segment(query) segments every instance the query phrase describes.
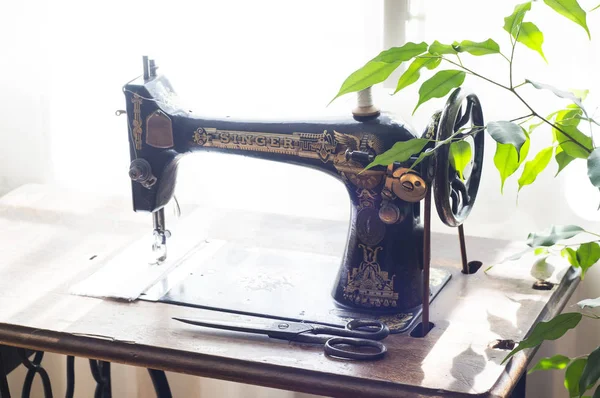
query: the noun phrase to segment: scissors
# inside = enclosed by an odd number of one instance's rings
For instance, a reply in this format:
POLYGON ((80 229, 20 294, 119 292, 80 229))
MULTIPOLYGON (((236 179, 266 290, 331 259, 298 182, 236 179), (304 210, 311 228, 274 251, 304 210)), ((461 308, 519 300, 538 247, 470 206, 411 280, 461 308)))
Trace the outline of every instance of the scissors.
POLYGON ((268 323, 247 323, 207 320, 196 320, 180 318, 173 318, 174 320, 193 325, 241 332, 265 334, 272 338, 305 343, 324 344, 324 353, 329 356, 358 360, 374 360, 382 358, 387 351, 386 346, 379 341, 388 336, 390 332, 388 327, 385 323, 375 320, 365 320, 355 319, 351 320, 344 326, 335 327, 312 323, 281 321, 272 321, 268 323), (351 346, 359 348, 374 348, 375 352, 360 352, 342 348, 346 346, 351 346))

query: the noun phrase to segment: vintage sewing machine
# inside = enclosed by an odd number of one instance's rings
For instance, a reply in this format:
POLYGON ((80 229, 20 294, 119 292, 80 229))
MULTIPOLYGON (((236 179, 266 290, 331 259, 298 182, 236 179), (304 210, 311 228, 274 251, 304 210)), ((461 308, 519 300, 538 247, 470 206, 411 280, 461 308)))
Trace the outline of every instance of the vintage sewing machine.
MULTIPOLYGON (((346 186, 351 202, 351 216, 346 246, 337 277, 333 283, 333 298, 342 307, 374 313, 398 313, 421 306, 428 286, 429 246, 429 227, 430 191, 434 187, 436 207, 443 222, 450 226, 460 226, 470 212, 477 193, 483 157, 483 133, 470 131, 475 149, 469 178, 465 182, 459 179, 456 171, 450 166, 448 145, 442 146, 411 170, 418 154, 403 162, 397 162, 387 167, 379 166, 363 170, 375 157, 389 149, 396 143, 418 137, 407 125, 379 112, 372 104, 362 104, 344 119, 332 121, 318 121, 254 122, 225 119, 214 119, 194 114, 178 105, 177 97, 167 79, 157 74, 155 62, 144 57, 144 75, 125 85, 131 159, 130 171, 134 210, 152 212, 155 241, 153 248, 161 261, 165 258, 170 236, 165 221, 164 206, 173 198, 179 160, 190 152, 211 151, 224 152, 310 167, 333 175, 346 186), (421 208, 422 200, 426 201, 423 215, 421 208)), ((436 113, 423 133, 424 138, 443 140, 454 134, 470 122, 472 126, 483 126, 481 106, 476 96, 458 89, 450 97, 442 112, 436 113)), ((424 150, 433 150, 433 140, 424 150)))

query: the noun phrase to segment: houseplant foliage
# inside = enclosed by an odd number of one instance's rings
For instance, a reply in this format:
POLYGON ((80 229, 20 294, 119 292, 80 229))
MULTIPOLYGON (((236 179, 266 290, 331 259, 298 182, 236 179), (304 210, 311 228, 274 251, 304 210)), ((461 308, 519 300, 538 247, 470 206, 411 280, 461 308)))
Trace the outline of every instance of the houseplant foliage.
MULTIPOLYGON (((464 140, 471 134, 489 134, 496 143, 494 164, 500 175, 502 192, 508 178, 518 174, 518 190, 534 183, 538 175, 554 163, 558 174, 576 160, 587 162, 587 173, 591 184, 600 190, 600 146, 594 145, 592 129, 600 125, 583 105, 588 91, 562 89, 531 79, 518 81, 512 77, 516 46, 523 46, 535 52, 547 62, 543 49, 544 35, 531 19, 536 7, 548 7, 557 13, 557 27, 561 22, 577 24, 588 39, 592 37, 587 22, 588 13, 598 9, 599 5, 586 12, 576 0, 526 1, 516 6, 511 14, 505 17, 503 26, 510 43, 508 49, 501 49, 499 44, 491 38, 480 42, 464 40, 446 44, 437 40, 430 43, 410 43, 383 51, 347 78, 334 98, 362 90, 385 80, 403 63, 408 65, 398 80, 394 94, 418 82, 424 69, 436 72, 433 76, 421 82, 418 101, 412 114, 424 103, 433 99, 445 97, 454 89, 462 86, 466 79, 479 79, 509 93, 527 110, 523 116, 510 120, 495 120, 464 133, 457 132, 448 139, 432 143, 431 139, 419 138, 397 143, 389 150, 377 156, 367 167, 408 161, 414 155, 419 154, 412 167, 444 146, 449 144, 451 164, 460 177, 472 156, 470 145, 464 140), (495 57, 508 65, 508 82, 496 81, 469 67, 467 61, 471 57, 495 57), (561 98, 565 104, 562 108, 548 111, 536 109, 523 97, 521 90, 527 86, 561 98), (530 139, 537 134, 552 134, 552 144, 536 153, 530 152, 530 139)), ((515 259, 530 251, 542 260, 549 255, 562 255, 574 267, 580 270, 581 280, 585 277, 585 272, 600 259, 600 234, 572 225, 554 226, 543 232, 529 234, 527 241, 528 250, 511 257, 515 259), (584 239, 581 243, 571 244, 564 241, 577 236, 584 239)), ((558 355, 540 360, 530 371, 560 369, 565 371, 565 387, 570 397, 592 396, 600 398, 600 386, 595 388, 600 378, 600 346, 590 354, 575 358, 558 355)), ((600 306, 600 297, 579 302, 581 311, 560 314, 547 322, 542 322, 504 358, 505 362, 519 351, 537 346, 546 340, 555 340, 577 326, 583 317, 600 319, 593 311, 600 306)))

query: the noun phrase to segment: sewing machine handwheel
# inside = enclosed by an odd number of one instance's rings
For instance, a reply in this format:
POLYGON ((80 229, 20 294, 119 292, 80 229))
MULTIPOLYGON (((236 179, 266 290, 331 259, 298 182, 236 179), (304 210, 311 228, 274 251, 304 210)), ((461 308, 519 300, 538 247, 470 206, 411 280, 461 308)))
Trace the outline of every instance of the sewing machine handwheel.
MULTIPOLYGON (((481 126, 484 126, 483 115, 481 105, 476 95, 472 93, 468 93, 463 89, 457 88, 451 95, 445 105, 438 126, 436 140, 440 141, 448 138, 459 131, 465 131, 456 135, 457 138, 470 134, 472 138, 472 148, 471 169, 464 181, 459 178, 459 174, 452 166, 449 159, 450 145, 444 145, 436 151, 435 160, 435 171, 433 184, 435 204, 440 218, 446 225, 453 227, 460 226, 468 216, 474 203, 478 190, 482 171, 484 147, 484 134, 481 126), (471 129, 463 128, 470 122, 471 129)), ((467 142, 471 141, 468 137, 467 142)))

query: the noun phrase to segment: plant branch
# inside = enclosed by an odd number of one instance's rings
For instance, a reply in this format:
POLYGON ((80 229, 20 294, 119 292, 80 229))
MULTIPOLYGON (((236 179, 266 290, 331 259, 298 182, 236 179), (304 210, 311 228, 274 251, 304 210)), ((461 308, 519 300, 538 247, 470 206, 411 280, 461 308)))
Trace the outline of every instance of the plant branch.
POLYGON ((510 120, 510 122, 515 122, 515 121, 531 117, 536 116, 532 113, 529 114, 524 116, 518 117, 514 119, 510 120))
POLYGON ((582 144, 576 140, 571 136, 559 127, 553 123, 541 116, 516 92, 514 88, 507 89, 512 92, 531 112, 533 115, 554 128, 563 134, 567 138, 580 147, 585 150, 589 155, 592 151, 582 144))
POLYGON ((482 79, 487 81, 495 85, 507 90, 510 90, 510 88, 506 86, 492 80, 486 77, 475 72, 470 69, 463 66, 455 62, 443 57, 440 57, 444 60, 450 63, 460 67, 466 71, 467 72, 482 79))
MULTIPOLYGON (((513 43, 512 41, 511 57, 510 55, 509 66, 509 74, 510 90, 514 89, 513 84, 513 67, 514 55, 516 46, 520 32, 522 25, 522 21, 520 25, 519 23, 519 29, 518 29, 514 39, 515 39, 513 43)), ((512 37, 512 32, 510 33, 511 37, 512 37)))
MULTIPOLYGON (((489 78, 477 73, 461 64, 455 62, 442 56, 435 56, 429 57, 425 56, 424 58, 440 58, 445 61, 461 68, 467 72, 486 81, 513 93, 530 111, 532 116, 539 118, 540 120, 554 128, 575 144, 585 150, 589 155, 592 151, 576 140, 562 129, 542 116, 533 109, 515 90, 517 86, 513 86, 512 71, 514 51, 517 41, 515 39, 511 53, 510 66, 510 88, 489 78)), ((517 39, 518 37, 518 31, 517 33, 517 39)))
POLYGON ((593 235, 600 238, 600 234, 599 234, 592 232, 586 230, 585 233, 592 235, 593 235))

